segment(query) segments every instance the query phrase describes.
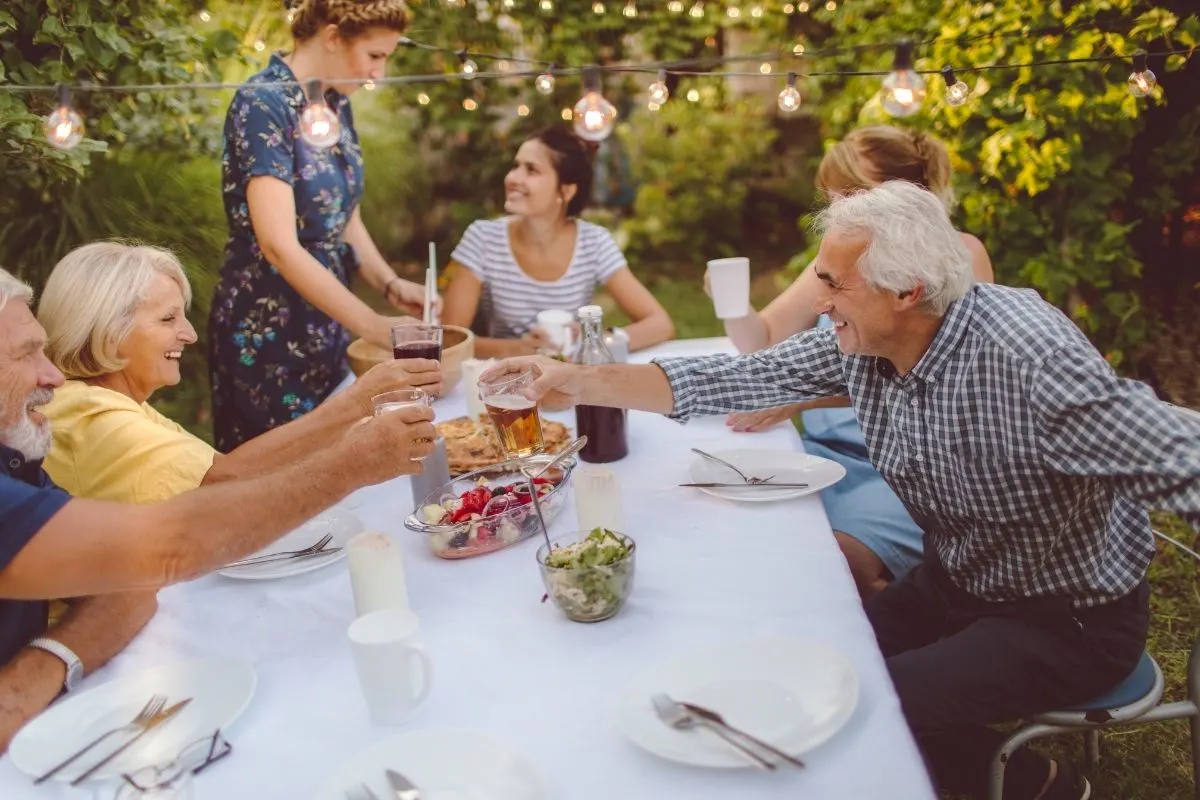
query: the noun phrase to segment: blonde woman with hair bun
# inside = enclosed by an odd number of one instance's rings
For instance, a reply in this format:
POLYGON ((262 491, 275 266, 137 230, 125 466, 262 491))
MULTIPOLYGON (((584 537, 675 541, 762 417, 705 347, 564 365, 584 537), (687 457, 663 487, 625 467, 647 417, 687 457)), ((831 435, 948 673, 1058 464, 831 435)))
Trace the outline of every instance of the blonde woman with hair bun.
POLYGON ((355 272, 400 312, 413 313, 423 305, 423 287, 398 277, 377 249, 360 216, 359 205, 363 192, 364 166, 349 99, 365 82, 381 79, 408 23, 404 0, 304 0, 293 7, 291 52, 272 53, 268 65, 236 92, 226 116, 222 182, 229 235, 221 276, 210 310, 209 349, 216 445, 223 453, 308 412, 324 401, 348 374, 345 355, 352 334, 390 349, 390 329, 404 318, 376 313, 349 289, 355 272), (300 137, 300 116, 308 102, 307 88, 313 80, 321 81, 323 101, 340 122, 339 139, 327 148, 316 147, 300 137))
MULTIPOLYGON (((846 402, 820 401, 813 404, 800 404, 769 410, 731 414, 727 423, 737 431, 759 432, 803 413, 805 451, 840 462, 847 470, 847 478, 821 493, 831 525, 861 594, 867 598, 916 565, 922 557, 922 532, 870 462, 856 415, 846 402)), ((902 180, 918 185, 936 195, 950 211, 953 205, 952 168, 946 145, 928 134, 885 125, 857 128, 829 149, 818 168, 816 184, 826 200, 875 187, 887 181, 902 180)), ((825 290, 810 264, 796 280, 764 309, 742 318, 725 320, 725 330, 741 353, 767 348, 816 325, 828 325, 828 319, 818 315, 815 309, 825 290)), ((992 282, 992 264, 982 243, 968 233, 960 234, 970 254, 975 281, 992 282)))

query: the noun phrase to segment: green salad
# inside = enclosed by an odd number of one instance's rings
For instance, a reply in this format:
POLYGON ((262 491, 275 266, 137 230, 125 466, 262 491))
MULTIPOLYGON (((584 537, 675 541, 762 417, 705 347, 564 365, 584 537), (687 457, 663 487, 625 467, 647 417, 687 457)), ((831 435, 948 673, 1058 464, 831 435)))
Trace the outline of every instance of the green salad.
POLYGON ((623 604, 631 589, 634 565, 634 543, 626 537, 604 528, 597 528, 581 541, 553 550, 546 556, 543 577, 547 591, 561 609, 572 619, 579 621, 598 621, 613 616, 623 604))

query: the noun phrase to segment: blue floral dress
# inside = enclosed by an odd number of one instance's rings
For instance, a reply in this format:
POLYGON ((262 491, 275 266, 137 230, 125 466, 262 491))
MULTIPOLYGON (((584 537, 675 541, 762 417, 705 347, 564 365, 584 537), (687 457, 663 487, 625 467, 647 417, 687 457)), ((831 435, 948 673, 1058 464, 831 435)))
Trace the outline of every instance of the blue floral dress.
POLYGON ((343 235, 363 192, 363 161, 348 99, 332 89, 325 93, 326 104, 338 114, 342 127, 341 142, 325 150, 314 149, 299 138, 299 116, 307 100, 300 86, 251 88, 257 84, 297 80, 279 54, 274 54, 268 65, 237 92, 230 105, 224 126, 223 197, 230 234, 210 313, 209 348, 215 444, 223 452, 315 409, 346 375, 345 355, 350 336, 343 326, 306 301, 265 258, 254 234, 246 198, 247 183, 256 176, 272 176, 293 186, 298 237, 302 246, 347 287, 358 262, 343 235))

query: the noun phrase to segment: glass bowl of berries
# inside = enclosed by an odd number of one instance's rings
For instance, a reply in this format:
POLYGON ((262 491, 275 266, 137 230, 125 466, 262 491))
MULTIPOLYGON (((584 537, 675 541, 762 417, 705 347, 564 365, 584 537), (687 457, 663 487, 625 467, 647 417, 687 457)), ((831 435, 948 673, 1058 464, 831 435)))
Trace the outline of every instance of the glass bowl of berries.
MULTIPOLYGON (((532 503, 531 482, 526 474, 536 474, 556 458, 552 453, 506 461, 464 474, 431 492, 404 522, 408 529, 425 535, 431 551, 438 557, 449 559, 467 558, 499 550, 540 534, 540 525, 532 503)), ((546 523, 550 524, 565 504, 567 490, 576 461, 570 456, 531 481, 546 523)))

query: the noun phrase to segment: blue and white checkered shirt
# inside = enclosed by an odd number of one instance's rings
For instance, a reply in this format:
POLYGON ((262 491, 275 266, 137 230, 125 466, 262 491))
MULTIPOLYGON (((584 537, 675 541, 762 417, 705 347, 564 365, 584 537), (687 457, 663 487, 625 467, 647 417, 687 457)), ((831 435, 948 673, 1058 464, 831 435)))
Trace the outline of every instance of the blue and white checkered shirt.
POLYGON ((1032 291, 980 284, 950 308, 928 351, 908 375, 900 376, 884 358, 841 355, 833 330, 811 330, 756 354, 658 360, 674 391, 674 418, 768 408, 824 396, 849 394, 862 426, 873 465, 902 500, 956 585, 989 602, 1050 595, 1068 597, 1078 606, 1098 605, 1126 595, 1141 581, 1154 552, 1146 505, 1175 511, 1200 529, 1200 423, 1159 402, 1146 385, 1119 377, 1071 321, 1032 291))

